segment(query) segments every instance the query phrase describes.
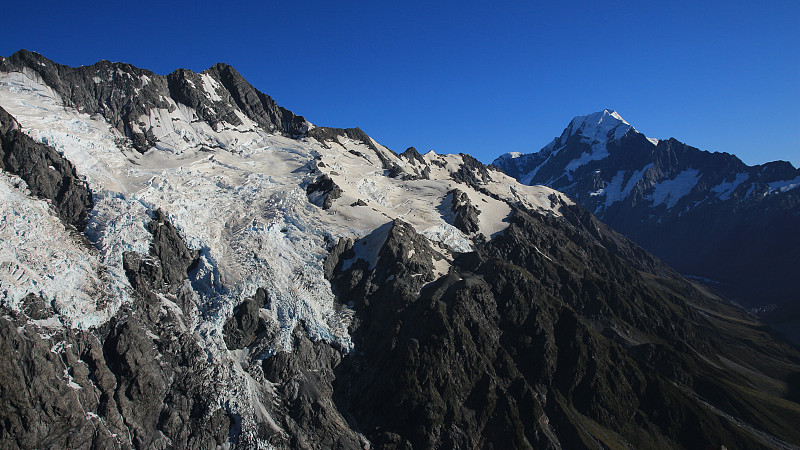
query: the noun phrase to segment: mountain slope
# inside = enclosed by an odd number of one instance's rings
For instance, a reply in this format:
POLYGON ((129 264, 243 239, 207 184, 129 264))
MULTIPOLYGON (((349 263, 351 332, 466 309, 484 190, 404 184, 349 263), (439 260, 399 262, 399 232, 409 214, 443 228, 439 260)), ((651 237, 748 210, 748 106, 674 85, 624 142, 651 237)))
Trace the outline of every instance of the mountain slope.
POLYGON ((715 281, 715 287, 740 303, 750 306, 762 306, 768 303, 785 304, 798 300, 793 281, 800 269, 795 256, 800 249, 800 238, 795 231, 800 223, 800 171, 786 162, 775 162, 749 167, 731 154, 704 152, 673 139, 659 141, 645 137, 614 112, 607 111, 574 118, 561 135, 537 153, 522 155, 517 153, 500 156, 493 164, 527 184, 543 184, 558 189, 594 213, 603 221, 663 259, 682 273, 715 281))
POLYGON ((789 448, 798 443, 800 353, 615 232, 559 192, 540 186, 526 186, 466 155, 419 154, 413 147, 398 155, 357 129, 318 128, 275 104, 220 64, 200 74, 182 70, 164 77, 125 64, 104 62, 74 70, 25 51, 0 61, 0 99, 3 161, 26 154, 26 167, 5 164, 0 185, 0 345, 8 356, 0 366, 0 440, 8 447, 198 448, 233 447, 349 448, 409 446, 595 448, 604 446, 667 447, 789 448), (74 188, 74 195, 47 188, 55 180, 74 188))

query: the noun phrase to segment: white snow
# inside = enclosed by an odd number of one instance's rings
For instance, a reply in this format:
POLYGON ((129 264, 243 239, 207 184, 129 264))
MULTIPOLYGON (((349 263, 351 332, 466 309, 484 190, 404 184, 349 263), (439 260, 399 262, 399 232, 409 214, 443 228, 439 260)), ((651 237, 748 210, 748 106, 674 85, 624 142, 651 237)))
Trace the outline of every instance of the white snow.
POLYGON ((81 329, 86 329, 101 324, 116 312, 124 297, 124 287, 112 282, 110 288, 104 277, 100 258, 67 230, 58 218, 53 215, 46 201, 31 198, 23 180, 0 171, 0 302, 16 312, 21 310, 21 301, 30 293, 35 294, 54 306, 64 324, 81 329))
MULTIPOLYGON (((100 325, 130 298, 120 255, 127 250, 147 254, 151 237, 146 228, 155 209, 162 208, 190 246, 201 251, 201 262, 192 276, 203 318, 182 318, 210 346, 220 345, 221 328, 235 306, 261 286, 269 291, 272 306, 266 315, 278 328, 273 350, 290 349, 292 329, 303 320, 313 338, 337 343, 346 350, 353 346, 346 331, 352 312, 334 307, 334 296, 322 270, 327 239, 342 237, 359 238, 370 235, 369 244, 356 248, 356 257, 375 264, 384 226, 394 218, 406 221, 422 234, 455 252, 472 251, 471 237, 456 229, 440 211, 449 190, 462 189, 479 210, 479 233, 489 237, 506 229, 510 205, 449 178, 464 163, 460 155, 425 154, 426 160, 441 162, 444 167, 431 164, 432 180, 405 180, 387 177, 373 147, 346 139, 325 148, 312 139, 296 140, 266 133, 242 115, 244 125, 213 130, 189 108, 172 102, 173 110, 154 110, 139 119, 141 130, 152 130, 159 143, 144 155, 117 146, 122 136, 99 117, 91 117, 64 106, 62 100, 34 74, 13 73, 0 75, 0 105, 19 120, 23 130, 36 140, 53 146, 75 165, 78 175, 86 179, 96 198, 85 234, 96 248, 78 245, 44 203, 30 198, 17 185, 21 182, 5 176, 2 183, 1 278, 4 303, 15 309, 30 291, 56 304, 61 319, 66 325, 84 328, 100 325), (327 173, 343 190, 343 196, 326 212, 309 202, 304 187, 322 172, 327 173), (358 199, 366 200, 369 206, 349 206, 358 199), (96 293, 107 285, 111 291, 96 293), (360 151, 362 158, 346 150, 360 151)), ((560 204, 572 204, 564 195, 543 186, 523 186, 500 172, 490 172, 492 178, 483 187, 487 192, 530 209, 558 215, 560 204)), ((202 78, 207 92, 215 92, 216 81, 207 76, 202 78)), ((385 148, 371 142, 384 156, 403 164, 385 148)), ((437 271, 445 272, 444 262, 437 260, 437 271)))
MULTIPOLYGON (((592 114, 574 117, 561 136, 553 140, 542 149, 539 154, 547 157, 542 163, 526 174, 520 175, 520 183, 529 184, 541 167, 547 165, 551 158, 565 148, 565 143, 570 136, 579 134, 582 142, 590 145, 590 149, 567 163, 564 168, 568 179, 572 180, 572 173, 578 168, 592 161, 602 160, 610 156, 606 145, 611 141, 620 139, 631 130, 637 131, 615 111, 606 109, 592 114), (559 142, 561 147, 555 147, 559 142)), ((517 159, 526 155, 516 152, 510 152, 503 155, 498 159, 517 159)), ((658 144, 658 139, 646 138, 654 145, 658 144)))
POLYGON ((448 223, 441 223, 443 224, 436 225, 422 231, 422 234, 432 241, 441 243, 453 251, 463 253, 469 252, 473 251, 471 241, 466 237, 462 231, 453 226, 448 223))
POLYGON ((378 253, 385 242, 392 225, 391 221, 377 228, 369 235, 362 238, 356 242, 353 249, 355 254, 353 258, 343 261, 343 270, 348 270, 356 260, 362 260, 368 263, 368 267, 370 270, 374 268, 378 260, 378 253))
POLYGON ((699 170, 695 169, 687 169, 677 174, 672 179, 666 180, 656 183, 652 194, 653 206, 657 206, 662 204, 666 204, 667 208, 671 208, 676 205, 679 200, 690 193, 697 183, 699 179, 699 170))
POLYGON ((644 173, 653 166, 653 162, 638 170, 631 173, 626 178, 627 171, 618 171, 615 175, 605 187, 597 191, 590 194, 590 196, 594 196, 605 195, 605 206, 608 207, 614 203, 626 199, 636 185, 642 178, 644 173))
POLYGON ((582 142, 592 145, 591 150, 583 153, 577 158, 571 161, 565 166, 565 170, 569 173, 591 161, 606 159, 609 155, 607 148, 607 143, 612 140, 618 140, 633 128, 614 111, 604 109, 604 111, 574 118, 565 132, 567 136, 562 136, 563 143, 570 134, 580 133, 582 142))
POLYGON ((791 180, 785 180, 773 182, 769 183, 769 193, 780 192, 786 192, 800 187, 800 176, 799 176, 791 180))
POLYGON ((717 194, 718 198, 724 201, 729 199, 731 194, 735 191, 737 187, 747 180, 749 178, 749 174, 745 173, 738 173, 732 181, 724 181, 718 185, 711 188, 710 191, 717 194))
MULTIPOLYGON (((300 184, 307 175, 303 170, 314 157, 314 149, 307 144, 260 131, 229 129, 217 133, 198 122, 193 129, 186 119, 193 113, 179 108, 168 118, 181 117, 195 136, 232 150, 208 154, 191 145, 175 148, 163 143, 164 150, 153 150, 144 155, 123 152, 114 142, 121 137, 105 123, 64 107, 60 99, 37 79, 14 73, 0 77, 0 105, 17 118, 26 134, 55 147, 75 164, 79 176, 86 176, 97 202, 86 233, 99 249, 93 260, 73 254, 69 260, 56 259, 45 267, 34 267, 32 281, 11 292, 10 302, 16 303, 35 285, 48 296, 64 300, 65 317, 75 326, 96 326, 109 317, 120 303, 128 300, 123 291, 129 287, 121 265, 121 251, 132 250, 147 254, 149 235, 145 228, 154 209, 161 207, 184 236, 190 247, 203 250, 196 281, 206 287, 199 300, 201 307, 211 311, 206 322, 197 324, 199 331, 211 336, 220 330, 233 306, 262 286, 269 290, 282 331, 275 348, 289 348, 291 330, 303 319, 313 338, 338 342, 345 350, 351 346, 345 324, 347 313, 334 312, 333 295, 321 269, 325 253, 325 232, 332 228, 321 223, 315 207, 309 204, 300 184), (111 293, 110 307, 100 315, 90 308, 88 290, 101 276, 112 280, 121 292, 111 293), (53 264, 72 264, 58 275, 67 279, 49 283, 44 277, 53 264), (47 286, 62 286, 59 291, 47 286)), ((11 223, 36 223, 26 215, 17 222, 6 221, 6 231, 11 223)), ((44 233, 57 238, 51 244, 66 240, 56 232, 44 233)), ((14 242, 21 238, 13 234, 2 242, 14 242)), ((19 264, 25 273, 32 272, 28 265, 19 264)), ((48 261, 47 255, 38 255, 38 260, 48 261)), ((24 261, 17 255, 9 261, 24 261)))
POLYGON ((222 98, 218 95, 217 91, 220 87, 219 83, 208 73, 201 73, 200 75, 203 85, 203 89, 209 96, 212 101, 222 101, 222 98))
POLYGON ((580 134, 590 142, 606 142, 610 140, 618 140, 634 127, 629 124, 615 111, 606 109, 606 110, 583 116, 577 116, 571 122, 568 128, 575 134, 580 130, 580 134))

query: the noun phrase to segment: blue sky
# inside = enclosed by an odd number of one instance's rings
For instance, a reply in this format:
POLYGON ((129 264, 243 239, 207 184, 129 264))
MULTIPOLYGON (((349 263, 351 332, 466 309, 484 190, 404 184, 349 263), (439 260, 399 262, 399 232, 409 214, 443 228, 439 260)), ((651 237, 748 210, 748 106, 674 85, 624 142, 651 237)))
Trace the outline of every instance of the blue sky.
POLYGON ((409 146, 441 153, 466 152, 486 162, 507 151, 535 152, 563 130, 573 116, 613 108, 645 135, 657 138, 673 137, 704 150, 733 152, 749 165, 783 158, 800 167, 800 1, 785 1, 517 2, 421 2, 314 2, 298 0, 281 2, 244 2, 222 5, 215 2, 6 2, 0 22, 0 56, 25 48, 36 51, 57 62, 73 66, 91 64, 101 59, 126 62, 164 74, 181 67, 201 71, 220 61, 235 66, 254 86, 317 125, 361 128, 383 144, 399 152, 409 146))

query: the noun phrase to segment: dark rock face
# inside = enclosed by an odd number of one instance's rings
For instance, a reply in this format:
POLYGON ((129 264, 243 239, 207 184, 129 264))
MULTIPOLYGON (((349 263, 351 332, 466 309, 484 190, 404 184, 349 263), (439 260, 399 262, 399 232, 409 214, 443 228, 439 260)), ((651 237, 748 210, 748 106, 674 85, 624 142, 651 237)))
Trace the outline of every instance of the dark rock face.
POLYGON ((199 119, 210 124, 213 129, 217 129, 224 122, 237 126, 242 124, 241 119, 235 114, 234 103, 221 100, 213 101, 206 92, 196 87, 204 85, 201 75, 185 69, 179 69, 166 76, 170 96, 176 101, 194 109, 199 119))
POLYGON ((153 236, 151 245, 150 254, 161 262, 163 282, 173 292, 186 277, 186 273, 197 265, 200 252, 196 250, 189 250, 175 228, 167 219, 163 211, 158 208, 153 219, 148 225, 148 229, 153 236))
POLYGON ((57 214, 64 223, 72 226, 79 231, 83 231, 86 226, 87 215, 93 206, 92 194, 86 183, 77 176, 74 166, 51 147, 36 142, 22 132, 16 120, 0 107, 0 169, 19 176, 25 181, 31 194, 50 201, 57 214))
POLYGON ((451 174, 454 180, 477 186, 485 183, 491 180, 488 167, 470 155, 461 153, 460 156, 462 157, 463 163, 455 174, 451 174))
POLYGON ((415 161, 423 165, 427 165, 427 161, 421 156, 415 147, 409 147, 402 153, 399 156, 409 161, 415 161))
POLYGON ((308 124, 303 117, 277 105, 270 97, 258 91, 230 66, 223 64, 218 64, 203 72, 219 84, 215 94, 220 98, 216 101, 205 91, 201 75, 185 69, 180 69, 167 76, 158 75, 150 71, 137 68, 129 64, 102 61, 92 65, 75 68, 57 64, 36 53, 22 50, 0 61, 0 72, 31 70, 59 94, 66 104, 90 114, 101 114, 113 126, 131 140, 131 145, 138 151, 144 153, 155 145, 157 140, 149 125, 139 120, 143 116, 148 116, 153 108, 166 109, 175 108, 164 99, 171 98, 177 102, 195 109, 199 120, 205 121, 216 129, 224 122, 235 126, 241 124, 241 120, 235 113, 236 108, 267 131, 282 133, 292 137, 299 137, 307 131, 308 124))
MULTIPOLYGON (((724 325, 725 345, 703 330, 719 327, 724 316, 746 316, 703 295, 655 259, 636 262, 635 267, 654 267, 662 276, 633 269, 637 247, 621 245, 625 240, 609 230, 593 230, 568 224, 571 219, 553 218, 518 210, 512 215, 510 228, 472 253, 455 258, 450 273, 434 281, 433 262, 438 253, 409 226, 395 220, 373 270, 354 263, 347 272, 335 263, 331 281, 344 302, 352 302, 357 312, 351 332, 359 352, 345 357, 337 368, 334 396, 339 407, 375 446, 395 448, 468 448, 488 446, 499 448, 686 447, 726 446, 730 448, 766 447, 778 442, 739 425, 719 412, 746 417, 753 427, 794 443, 800 438, 788 424, 800 417, 798 406, 784 408, 780 426, 744 405, 761 403, 747 392, 752 381, 709 362, 723 356, 756 365, 779 378, 791 377, 800 355, 786 345, 765 339, 764 332, 724 325), (756 352, 789 351, 793 362, 757 363, 741 352, 742 344, 756 352), (609 252, 609 248, 616 238, 621 243, 609 252), (699 397, 719 409, 713 411, 699 397)), ((762 383, 759 388, 775 407, 784 395, 762 383)), ((336 246, 340 258, 348 258, 346 242, 336 246)))
POLYGON ((713 288, 743 305, 760 306, 769 303, 787 305, 799 299, 794 283, 800 264, 793 255, 800 251, 800 235, 794 232, 800 225, 800 189, 776 188, 800 177, 800 171, 784 161, 748 167, 732 154, 702 151, 673 139, 662 140, 655 144, 632 128, 618 139, 609 139, 602 147, 607 156, 593 160, 585 160, 594 148, 579 131, 568 127, 561 136, 539 152, 515 157, 506 154, 492 163, 510 175, 530 184, 543 184, 562 191, 610 226, 668 263, 681 273, 714 280, 713 288), (575 161, 585 161, 577 167, 575 161))
POLYGON ((315 127, 306 133, 307 137, 315 139, 321 143, 324 144, 331 141, 338 141, 338 137, 345 137, 354 141, 361 142, 374 151, 378 150, 371 139, 364 131, 357 127, 355 128, 346 128, 346 129, 326 127, 315 127))
POLYGON ((112 390, 117 381, 107 372, 92 372, 82 359, 88 359, 92 353, 102 353, 100 343, 89 336, 76 336, 70 332, 64 336, 56 336, 54 340, 43 339, 33 325, 11 317, 8 310, 3 310, 0 319, 0 349, 4 356, 0 361, 0 440, 5 448, 122 448, 127 447, 112 433, 119 432, 121 437, 123 432, 116 424, 124 426, 119 415, 106 415, 105 425, 99 418, 87 414, 101 409, 101 402, 108 401, 101 396, 100 385, 112 390), (72 344, 51 352, 55 339, 72 344))
POLYGON ((281 425, 288 433, 287 447, 307 449, 323 448, 330 449, 346 449, 367 448, 368 444, 365 439, 350 428, 332 400, 335 377, 333 368, 339 365, 342 357, 339 351, 324 343, 310 341, 301 327, 297 327, 293 334, 293 352, 281 352, 263 361, 263 369, 265 376, 270 382, 275 383, 279 402, 274 412, 276 416, 281 418, 281 425))
POLYGON ((216 64, 207 71, 222 84, 233 102, 245 115, 264 129, 284 132, 293 137, 301 136, 308 131, 308 125, 305 119, 278 105, 272 98, 256 89, 248 82, 232 67, 226 64, 216 64))
POLYGON ((242 349, 252 344, 256 337, 256 334, 259 328, 264 328, 259 319, 259 310, 265 306, 268 300, 266 291, 262 288, 258 288, 254 297, 246 299, 245 301, 234 309, 234 314, 226 323, 223 330, 225 343, 228 349, 242 349))
POLYGON ((169 108, 169 104, 160 97, 169 97, 166 77, 159 76, 150 71, 139 69, 128 64, 102 61, 93 65, 74 68, 57 64, 36 53, 22 50, 5 59, 0 64, 0 71, 6 72, 27 70, 35 73, 63 99, 65 103, 89 114, 101 114, 113 126, 130 138, 133 147, 143 153, 155 144, 155 136, 147 130, 137 131, 139 118, 144 115, 148 115, 151 108, 169 108), (143 84, 144 77, 150 81, 143 84), (102 81, 96 84, 95 78, 102 81))
MULTIPOLYGON (((190 311, 178 312, 162 305, 159 294, 176 303, 190 303, 186 285, 176 286, 186 278, 186 271, 196 258, 161 212, 157 212, 150 255, 124 254, 124 265, 137 299, 133 304, 125 306, 110 322, 99 328, 86 331, 62 330, 47 339, 41 337, 36 327, 3 308, 0 318, 0 344, 6 356, 0 364, 0 440, 13 447, 30 448, 198 448, 212 449, 228 441, 231 428, 234 422, 219 400, 222 393, 214 375, 214 368, 192 334, 181 325, 190 311)), ((29 295, 28 318, 48 317, 48 304, 29 295)))
POLYGON ((449 192, 451 196, 451 210, 454 214, 454 221, 453 225, 460 230, 468 235, 479 231, 479 221, 478 216, 480 212, 471 202, 467 194, 460 190, 455 189, 449 192))
POLYGON ((430 179, 430 168, 428 162, 419 153, 414 147, 410 147, 398 156, 409 162, 413 167, 415 174, 407 174, 405 179, 430 179))
POLYGON ((328 175, 324 174, 306 187, 306 191, 310 201, 324 209, 329 209, 335 200, 341 197, 343 191, 341 189, 328 175))

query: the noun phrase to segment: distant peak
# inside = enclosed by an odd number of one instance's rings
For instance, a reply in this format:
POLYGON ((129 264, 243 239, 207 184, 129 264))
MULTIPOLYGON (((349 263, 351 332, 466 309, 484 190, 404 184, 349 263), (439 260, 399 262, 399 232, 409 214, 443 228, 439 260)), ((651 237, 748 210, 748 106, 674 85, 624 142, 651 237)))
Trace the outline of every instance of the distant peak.
POLYGON ((604 110, 586 115, 577 116, 572 119, 571 124, 598 124, 603 123, 616 125, 621 123, 622 124, 630 126, 628 122, 624 120, 620 114, 614 110, 610 109, 604 109, 604 110))
POLYGON ((578 116, 574 117, 565 131, 568 135, 579 134, 593 141, 598 141, 615 140, 620 138, 633 128, 630 124, 621 117, 616 111, 609 109, 603 109, 605 110, 586 115, 578 116))

